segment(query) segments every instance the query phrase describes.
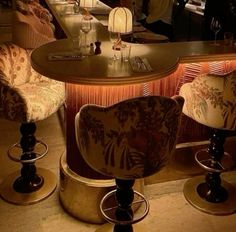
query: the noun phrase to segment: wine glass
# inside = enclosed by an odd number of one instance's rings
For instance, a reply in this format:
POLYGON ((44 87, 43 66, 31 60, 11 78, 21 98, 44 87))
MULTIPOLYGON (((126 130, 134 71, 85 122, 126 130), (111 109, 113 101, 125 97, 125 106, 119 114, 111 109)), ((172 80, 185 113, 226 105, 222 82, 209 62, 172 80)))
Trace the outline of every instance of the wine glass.
POLYGON ((91 31, 92 27, 92 25, 91 20, 87 19, 83 17, 82 16, 81 22, 80 29, 83 33, 84 37, 84 43, 82 43, 82 47, 86 50, 87 44, 87 34, 91 31))
POLYGON ((215 37, 214 41, 214 45, 218 45, 216 41, 217 41, 217 35, 220 30, 221 30, 221 26, 220 22, 216 17, 212 17, 211 24, 210 23, 210 28, 214 33, 215 37))
POLYGON ((81 22, 81 31, 86 34, 87 34, 91 31, 92 27, 91 20, 85 19, 87 18, 82 17, 81 22))
POLYGON ((118 41, 119 43, 118 39, 119 41, 119 34, 116 32, 110 32, 112 31, 109 32, 110 40, 112 42, 112 46, 113 54, 111 58, 111 60, 115 60, 114 61, 120 58, 119 57, 117 54, 119 52, 119 48, 117 46, 118 41))

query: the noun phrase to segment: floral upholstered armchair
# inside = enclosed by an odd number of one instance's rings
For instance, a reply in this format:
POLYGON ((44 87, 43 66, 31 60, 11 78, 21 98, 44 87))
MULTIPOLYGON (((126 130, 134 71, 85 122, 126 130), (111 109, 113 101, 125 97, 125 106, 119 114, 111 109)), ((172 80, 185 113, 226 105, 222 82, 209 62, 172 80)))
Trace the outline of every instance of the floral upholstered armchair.
POLYGON ((21 172, 17 171, 5 178, 1 184, 0 194, 7 202, 24 205, 35 203, 47 197, 55 190, 57 182, 56 176, 49 170, 41 168, 36 171, 35 162, 43 157, 47 154, 48 148, 45 143, 35 138, 34 134, 36 130, 36 122, 45 119, 54 113, 64 104, 65 98, 65 88, 64 83, 48 79, 34 71, 30 63, 29 53, 24 49, 12 43, 5 43, 0 45, 0 99, 4 117, 10 120, 21 122, 20 128, 21 136, 20 142, 14 144, 7 152, 10 159, 23 165, 21 172), (34 149, 36 145, 40 148, 40 152, 34 149), (15 152, 12 152, 13 148, 15 152))
POLYGON ((23 48, 32 49, 40 46, 44 44, 55 40, 54 32, 55 28, 52 22, 52 16, 48 10, 43 7, 36 1, 27 1, 27 3, 23 0, 16 0, 16 9, 17 10, 13 11, 12 18, 13 23, 12 24, 12 41, 16 44, 23 48))
POLYGON ((142 178, 153 174, 161 170, 168 161, 175 147, 184 99, 178 95, 172 98, 157 96, 148 96, 129 99, 107 107, 103 107, 95 105, 86 105, 81 108, 75 119, 75 126, 77 143, 80 151, 86 162, 95 170, 116 180, 117 189, 105 195, 102 200, 100 206, 103 216, 117 227, 114 231, 131 231, 132 224, 141 220, 148 214, 148 203, 144 196, 137 192, 132 190, 135 179, 142 178), (140 199, 141 204, 145 205, 137 216, 132 214, 132 204, 133 198, 140 199), (117 203, 114 207, 110 207, 110 210, 105 207, 112 198, 117 203))

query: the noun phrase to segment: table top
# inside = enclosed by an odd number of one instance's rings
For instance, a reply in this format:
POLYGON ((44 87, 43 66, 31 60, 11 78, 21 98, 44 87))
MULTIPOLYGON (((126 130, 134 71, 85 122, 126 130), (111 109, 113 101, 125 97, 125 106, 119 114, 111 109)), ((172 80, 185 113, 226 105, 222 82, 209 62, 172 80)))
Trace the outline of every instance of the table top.
POLYGON ((152 81, 164 77, 173 72, 177 69, 179 63, 187 63, 205 61, 230 60, 236 59, 236 46, 232 47, 220 46, 214 46, 212 41, 179 42, 173 43, 149 44, 131 44, 131 57, 138 56, 142 58, 146 58, 153 70, 152 72, 134 72, 129 62, 121 62, 121 60, 113 61, 110 58, 113 53, 110 41, 103 41, 101 45, 101 54, 89 56, 81 60, 62 60, 48 61, 48 55, 57 52, 66 52, 71 50, 71 41, 68 39, 62 39, 46 44, 34 50, 31 55, 31 63, 33 68, 40 73, 48 77, 61 81, 70 83, 85 84, 108 85, 131 84, 152 81))
MULTIPOLYGON (((31 63, 33 68, 38 72, 50 78, 69 83, 85 84, 90 85, 119 85, 139 83, 152 81, 167 76, 176 70, 179 63, 185 63, 205 61, 229 60, 236 59, 236 45, 232 47, 224 46, 221 40, 221 46, 214 46, 212 41, 177 42, 140 44, 131 43, 131 58, 136 56, 147 60, 153 70, 152 72, 135 72, 129 62, 121 62, 121 60, 113 61, 109 58, 113 55, 112 44, 109 40, 109 33, 106 28, 99 20, 99 15, 95 15, 91 21, 92 25, 92 30, 86 36, 88 44, 97 40, 101 41, 101 54, 89 56, 81 60, 48 60, 49 54, 73 52, 72 42, 71 38, 81 35, 80 33, 81 14, 65 14, 65 8, 69 4, 62 4, 64 1, 52 0, 47 0, 51 10, 67 35, 68 39, 58 40, 44 45, 34 50, 31 55, 31 63)), ((94 10, 100 11, 104 9, 106 13, 110 8, 100 2, 94 10)))

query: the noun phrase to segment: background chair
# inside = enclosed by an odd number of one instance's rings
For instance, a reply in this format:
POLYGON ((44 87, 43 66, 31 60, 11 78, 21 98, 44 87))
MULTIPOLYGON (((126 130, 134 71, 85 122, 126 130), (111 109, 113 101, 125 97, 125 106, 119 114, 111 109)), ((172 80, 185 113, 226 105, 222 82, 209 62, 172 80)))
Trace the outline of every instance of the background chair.
MULTIPOLYGON (((126 100, 108 107, 103 107, 95 105, 86 105, 81 108, 75 119, 76 139, 81 153, 86 162, 95 170, 110 177, 115 178, 117 189, 105 195, 100 204, 101 211, 106 220, 115 225, 113 231, 132 231, 132 224, 140 221, 147 215, 149 207, 148 203, 145 197, 132 189, 135 179, 146 177, 159 171, 166 163, 175 147, 176 138, 183 104, 183 98, 178 96, 171 98, 156 96, 150 96, 126 100), (138 213, 134 213, 134 206, 140 206, 138 213), (109 206, 110 202, 117 202, 115 205, 109 206)), ((108 228, 102 227, 100 231, 113 230, 108 225, 108 228)))
POLYGON ((35 1, 29 1, 28 0, 26 4, 23 0, 16 0, 16 8, 12 14, 12 41, 17 45, 23 48, 29 49, 33 49, 42 45, 49 42, 56 40, 54 34, 55 28, 52 22, 52 15, 45 8, 35 1))
POLYGON ((184 194, 187 200, 195 207, 207 213, 219 215, 229 214, 236 211, 236 190, 232 185, 224 181, 221 181, 221 173, 228 170, 232 164, 232 159, 230 155, 224 151, 224 145, 225 139, 228 133, 236 130, 236 71, 229 74, 221 76, 206 74, 197 76, 191 83, 183 84, 179 94, 185 98, 185 103, 183 109, 183 113, 197 122, 212 128, 212 135, 210 138, 209 148, 198 151, 195 156, 197 162, 207 173, 205 177, 199 176, 191 179, 186 182, 184 188, 184 194))
POLYGON ((20 131, 22 135, 20 142, 13 145, 8 152, 9 157, 13 160, 19 162, 23 165, 20 174, 18 171, 8 176, 1 185, 0 192, 2 198, 9 202, 17 204, 31 204, 43 199, 52 193, 56 186, 56 178, 53 173, 48 170, 40 168, 36 171, 35 162, 43 157, 47 152, 47 145, 41 141, 37 140, 34 135, 36 128, 35 122, 45 119, 57 111, 63 105, 65 98, 65 88, 63 83, 49 79, 35 72, 31 66, 30 62, 29 53, 24 49, 12 43, 5 43, 0 46, 0 83, 1 103, 4 115, 7 119, 20 122, 21 124, 20 131), (34 150, 37 144, 38 150, 34 150), (21 153, 19 157, 19 149, 21 153))

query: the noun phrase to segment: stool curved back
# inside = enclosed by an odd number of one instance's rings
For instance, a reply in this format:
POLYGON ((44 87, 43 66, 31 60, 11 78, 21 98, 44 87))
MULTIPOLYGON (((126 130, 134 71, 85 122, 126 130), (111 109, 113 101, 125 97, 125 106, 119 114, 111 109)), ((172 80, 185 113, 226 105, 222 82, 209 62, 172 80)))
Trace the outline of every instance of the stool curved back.
POLYGON ((210 142, 208 148, 199 150, 195 155, 195 159, 197 162, 207 173, 205 177, 200 176, 193 178, 186 182, 184 189, 184 194, 186 198, 192 205, 201 210, 210 214, 223 215, 234 213, 236 210, 236 198, 232 196, 236 195, 236 189, 233 188, 231 184, 221 180, 220 175, 221 173, 230 169, 225 164, 232 166, 233 161, 231 156, 226 152, 224 152, 224 144, 226 136, 229 131, 235 131, 236 127, 236 70, 230 73, 222 76, 210 74, 204 74, 197 77, 190 83, 183 84, 179 93, 186 100, 183 109, 183 113, 197 122, 212 128, 212 134, 210 137, 210 142))
POLYGON ((179 122, 179 118, 181 113, 181 105, 175 100, 170 98, 157 96, 150 96, 148 97, 143 97, 127 100, 108 107, 102 107, 94 105, 86 105, 82 107, 80 111, 76 116, 75 121, 76 127, 76 137, 78 145, 83 157, 91 167, 102 174, 122 179, 133 179, 145 177, 153 174, 160 170, 167 161, 175 146, 179 122))
POLYGON ((220 76, 217 75, 205 74, 199 76, 190 83, 187 83, 182 86, 179 94, 186 99, 183 109, 183 113, 194 120, 202 124, 212 128, 232 130, 236 130, 236 71, 229 74, 220 76))
POLYGON ((8 119, 21 122, 33 122, 45 119, 58 110, 63 104, 65 100, 65 87, 64 83, 52 80, 38 73, 31 67, 30 58, 30 54, 27 50, 9 42, 10 43, 4 43, 0 45, 0 79, 1 101, 4 116, 8 119))
POLYGON ((107 107, 95 105, 83 105, 75 118, 75 122, 76 138, 79 149, 86 162, 95 170, 105 175, 115 178, 117 189, 105 195, 101 201, 100 208, 103 215, 107 221, 114 224, 114 231, 132 231, 132 224, 141 220, 148 214, 149 204, 143 195, 137 192, 132 190, 135 179, 142 178, 153 174, 157 172, 167 163, 169 158, 175 147, 180 118, 184 101, 182 97, 176 96, 172 98, 157 96, 148 96, 129 99, 107 107), (135 198, 141 199, 137 203, 145 205, 144 210, 138 216, 134 216, 133 212, 132 203, 135 198), (115 206, 108 209, 104 206, 114 198, 115 206))

